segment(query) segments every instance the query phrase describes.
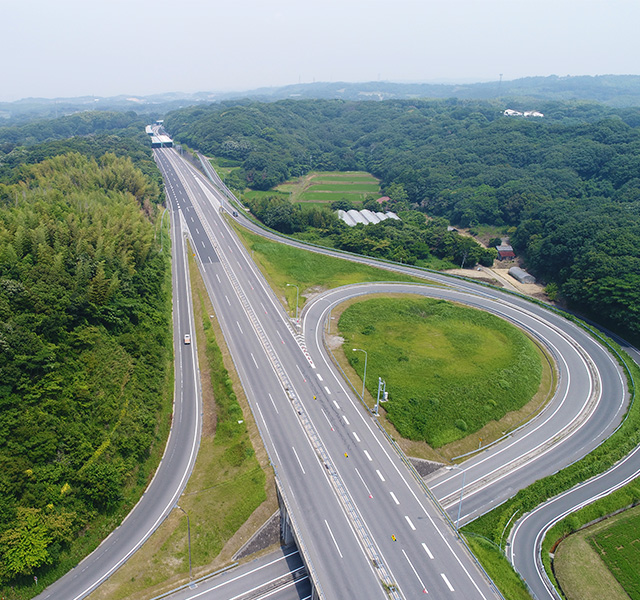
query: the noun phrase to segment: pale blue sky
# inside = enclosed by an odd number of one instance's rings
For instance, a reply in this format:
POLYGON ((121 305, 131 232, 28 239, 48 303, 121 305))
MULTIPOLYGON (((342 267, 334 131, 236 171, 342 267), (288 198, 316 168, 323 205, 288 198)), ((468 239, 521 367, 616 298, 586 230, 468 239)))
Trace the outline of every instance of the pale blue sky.
POLYGON ((321 0, 0 0, 3 27, 2 52, 0 56, 0 101, 35 96, 46 97, 140 95, 162 92, 230 91, 314 81, 341 81, 460 82, 497 80, 501 72, 506 80, 535 75, 639 74, 640 4, 637 0, 321 0))

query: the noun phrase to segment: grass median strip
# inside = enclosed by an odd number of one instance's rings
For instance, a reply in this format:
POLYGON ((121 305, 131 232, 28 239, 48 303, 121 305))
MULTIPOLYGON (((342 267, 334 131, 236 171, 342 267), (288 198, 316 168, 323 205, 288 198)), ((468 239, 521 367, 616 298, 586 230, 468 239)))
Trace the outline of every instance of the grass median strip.
POLYGON ((300 292, 298 298, 300 312, 307 299, 320 292, 353 283, 384 281, 424 283, 422 280, 386 270, 305 250, 269 240, 246 230, 232 223, 240 238, 263 273, 269 284, 286 303, 289 314, 295 315, 296 305, 296 287, 287 287, 287 283, 298 284, 300 292))

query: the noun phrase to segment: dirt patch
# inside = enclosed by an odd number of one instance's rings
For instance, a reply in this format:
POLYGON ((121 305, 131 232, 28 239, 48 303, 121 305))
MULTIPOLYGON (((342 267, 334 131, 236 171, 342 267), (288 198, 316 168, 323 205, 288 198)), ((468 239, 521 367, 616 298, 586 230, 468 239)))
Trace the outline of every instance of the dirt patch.
POLYGON ((327 291, 329 288, 322 286, 312 286, 304 290, 304 291, 301 295, 305 300, 305 305, 308 305, 310 301, 327 291))
POLYGON ((345 340, 341 336, 332 334, 325 334, 325 343, 331 350, 335 350, 341 348, 345 340))
POLYGON ((499 279, 485 268, 478 267, 473 269, 452 269, 445 271, 445 273, 462 277, 468 278, 500 288, 506 287, 504 282, 499 279))

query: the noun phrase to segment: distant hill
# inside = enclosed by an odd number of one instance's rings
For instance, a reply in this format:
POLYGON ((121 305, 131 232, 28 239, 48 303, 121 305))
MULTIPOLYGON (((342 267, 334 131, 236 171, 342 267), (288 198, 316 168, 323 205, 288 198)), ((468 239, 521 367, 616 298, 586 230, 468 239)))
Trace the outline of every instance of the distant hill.
MULTIPOLYGON (((271 88, 260 88, 239 95, 253 99, 267 101, 291 98, 311 98, 359 100, 371 100, 423 98, 449 98, 509 101, 513 99, 528 100, 562 101, 573 100, 594 101, 617 107, 640 106, 640 75, 604 75, 603 76, 531 77, 511 81, 459 84, 402 83, 384 82, 347 83, 343 82, 300 84, 271 88)), ((218 100, 238 98, 239 93, 229 94, 215 94, 218 100)))
POLYGON ((382 81, 357 83, 335 82, 304 83, 278 87, 266 87, 246 91, 226 92, 201 92, 190 94, 175 92, 146 96, 124 95, 103 98, 94 96, 50 99, 30 98, 12 102, 0 102, 0 120, 5 119, 5 123, 18 123, 37 118, 51 118, 88 110, 133 111, 156 118, 172 110, 196 104, 233 100, 245 98, 266 102, 287 99, 325 99, 370 100, 425 98, 447 98, 493 100, 506 107, 531 109, 536 102, 549 101, 591 101, 618 108, 640 106, 640 75, 569 76, 559 77, 554 75, 546 77, 529 77, 509 81, 459 84, 397 83, 382 81))

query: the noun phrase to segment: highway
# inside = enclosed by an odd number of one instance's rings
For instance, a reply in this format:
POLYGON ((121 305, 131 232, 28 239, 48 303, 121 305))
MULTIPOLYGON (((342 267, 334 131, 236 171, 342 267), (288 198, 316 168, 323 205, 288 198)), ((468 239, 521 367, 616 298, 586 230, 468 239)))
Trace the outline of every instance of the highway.
MULTIPOLYGON (((624 378, 612 356, 587 333, 558 314, 524 299, 466 281, 406 267, 385 265, 368 258, 350 256, 351 260, 398 270, 443 284, 459 293, 442 296, 490 311, 514 322, 542 342, 557 362, 559 371, 558 389, 552 401, 538 417, 510 435, 504 440, 465 462, 462 468, 466 479, 461 524, 487 511, 536 479, 555 472, 583 456, 598 445, 612 433, 626 411, 627 397, 624 378)), ((514 556, 522 557, 521 562, 513 561, 541 599, 548 586, 537 568, 537 580, 524 563, 534 568, 534 541, 545 528, 549 517, 534 513, 527 518, 530 531, 536 532, 532 539, 523 535, 526 528, 516 527, 511 546, 514 556)), ((319 334, 330 303, 336 304, 353 294, 334 290, 318 298, 305 309, 304 331, 310 354, 318 362, 325 353, 319 334), (313 304, 327 303, 320 317, 312 317, 313 304)), ((565 504, 559 515, 568 510, 569 505, 578 506, 626 481, 635 474, 632 456, 605 476, 581 486, 562 496, 565 504)), ((458 469, 451 471, 440 470, 429 482, 435 494, 445 505, 451 517, 455 517, 463 474, 458 469)), ((244 218, 243 225, 277 241, 329 254, 344 257, 342 253, 319 249, 263 231, 244 218)), ((367 285, 352 293, 370 293, 376 285, 367 285)), ((636 350, 619 340, 632 355, 637 357, 636 350)))
POLYGON ((290 600, 310 600, 311 594, 309 579, 298 551, 294 546, 280 549, 269 554, 210 578, 204 578, 191 585, 185 585, 179 590, 169 596, 170 600, 190 600, 211 598, 233 600, 249 597, 253 600, 267 599, 290 600))
MULTIPOLYGON (((381 581, 397 589, 390 597, 409 598, 435 593, 438 597, 495 598, 494 590, 457 539, 449 521, 430 500, 329 361, 320 338, 329 309, 349 297, 377 291, 401 291, 451 299, 493 312, 518 324, 545 345, 559 366, 559 386, 554 398, 541 415, 500 442, 462 464, 465 479, 461 524, 482 514, 529 483, 578 459, 606 438, 618 424, 626 408, 625 384, 613 359, 582 330, 560 316, 523 299, 459 279, 357 257, 350 259, 423 277, 441 285, 370 284, 332 290, 308 303, 298 332, 257 269, 220 214, 220 193, 199 173, 171 149, 155 150, 156 160, 163 173, 172 216, 176 379, 174 423, 163 461, 143 498, 121 526, 91 555, 38 597, 79 599, 94 589, 130 557, 174 506, 190 474, 198 444, 200 405, 195 347, 182 344, 183 333, 193 330, 182 232, 190 238, 211 297, 271 460, 281 483, 314 576, 325 598, 388 598, 381 581)), ((541 532, 562 513, 628 478, 634 471, 632 458, 601 478, 578 487, 518 522, 511 537, 510 558, 540 598, 552 597, 534 559, 541 532)), ((436 472, 428 484, 454 520, 457 514, 462 474, 459 470, 436 472)), ((298 593, 296 585, 268 597, 279 598, 298 593)), ((219 589, 212 597, 231 598, 219 589)), ((244 219, 250 229, 257 227, 244 219)))
POLYGON ((173 509, 188 480, 195 462, 200 441, 201 415, 200 381, 197 366, 195 339, 192 345, 184 345, 182 341, 185 333, 193 331, 193 317, 185 249, 178 212, 170 215, 174 251, 172 268, 175 374, 174 405, 172 427, 162 460, 151 482, 140 500, 118 528, 113 531, 100 545, 97 549, 61 578, 46 588, 37 598, 53 600, 78 600, 86 596, 120 567, 147 539, 173 509))
POLYGON ((316 365, 302 347, 284 310, 220 214, 220 204, 215 195, 172 150, 156 150, 155 156, 164 176, 172 206, 183 215, 210 295, 272 461, 279 476, 312 566, 326 598, 387 597, 380 580, 396 588, 396 597, 411 598, 433 593, 440 597, 494 598, 494 591, 439 510, 434 506, 359 406, 323 365, 316 365))

